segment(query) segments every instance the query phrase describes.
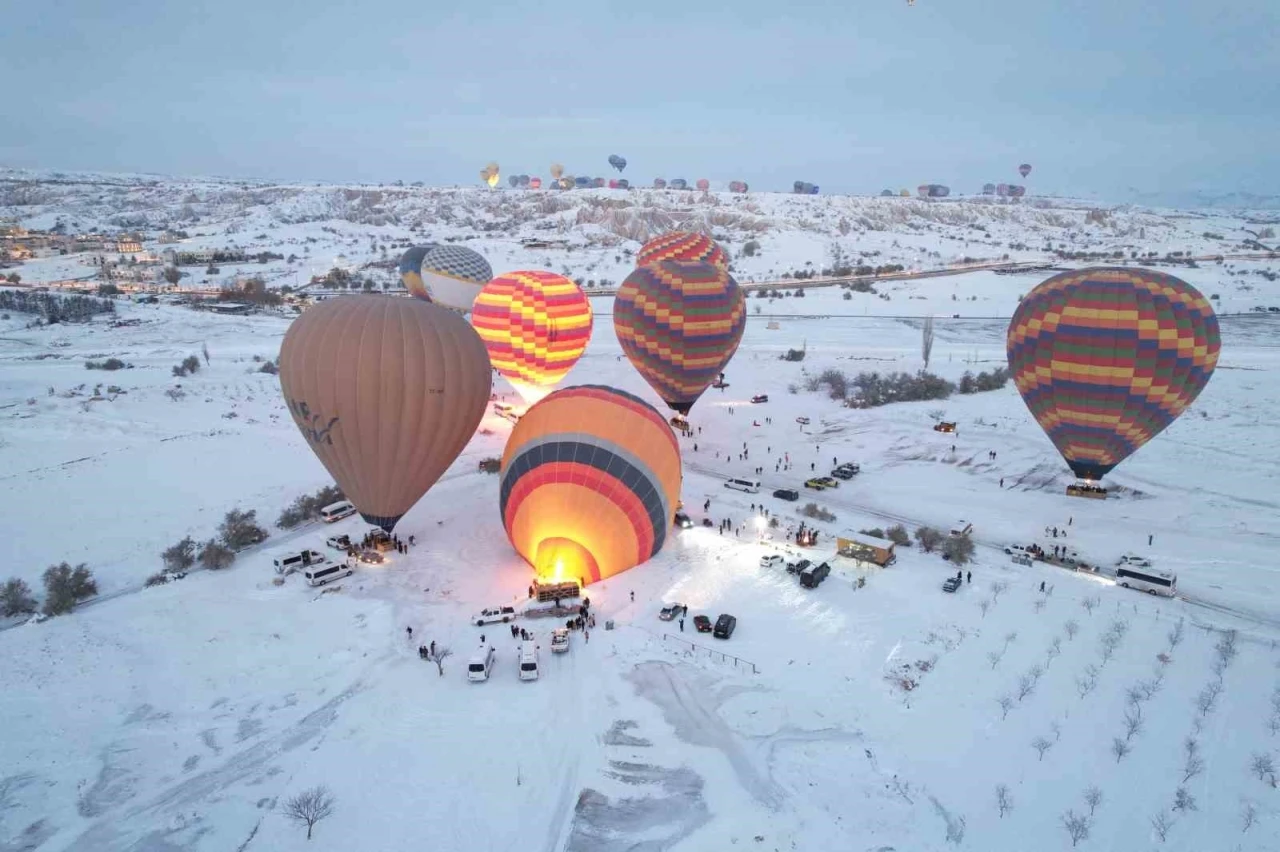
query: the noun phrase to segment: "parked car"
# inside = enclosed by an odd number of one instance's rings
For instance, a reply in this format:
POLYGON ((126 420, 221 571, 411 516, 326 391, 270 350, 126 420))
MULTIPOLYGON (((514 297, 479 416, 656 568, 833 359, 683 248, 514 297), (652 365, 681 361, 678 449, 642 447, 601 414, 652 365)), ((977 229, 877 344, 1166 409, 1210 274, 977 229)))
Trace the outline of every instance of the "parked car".
POLYGON ((841 467, 831 470, 831 477, 843 480, 851 480, 855 475, 855 471, 844 467, 841 467))
POLYGON ((811 423, 810 418, 803 416, 799 416, 796 418, 796 422, 801 425, 807 425, 811 423))
POLYGON ((552 653, 563 653, 569 651, 570 639, 570 631, 566 628, 561 627, 553 630, 550 645, 552 653))
POLYGON ((799 491, 792 489, 778 489, 773 492, 773 497, 784 500, 793 502, 799 500, 799 491))
POLYGON ((366 564, 382 564, 385 560, 382 554, 375 550, 363 550, 358 557, 360 562, 366 564))
POLYGON ((694 617, 693 622, 695 628, 698 632, 703 633, 712 632, 713 626, 711 621, 708 616, 700 614, 694 617))
POLYGON ((687 612, 687 607, 679 603, 670 603, 663 606, 659 614, 659 619, 665 621, 671 621, 687 612))
POLYGON ((953 593, 957 591, 961 585, 961 581, 958 577, 952 576, 945 581, 942 587, 944 592, 953 593))
POLYGON ((519 615, 514 607, 505 605, 500 607, 487 608, 482 611, 471 619, 472 623, 477 626, 483 626, 487 624, 498 622, 507 623, 515 619, 519 615))
POLYGON ((807 588, 816 588, 830 574, 830 567, 828 563, 824 562, 815 566, 811 566, 799 574, 799 581, 801 586, 807 588))
POLYGON ((828 486, 826 485, 825 478, 812 478, 805 481, 804 486, 806 488, 820 491, 825 490, 828 486))
POLYGON ((673 520, 674 525, 682 529, 688 529, 693 527, 694 525, 690 517, 685 512, 675 512, 673 520))
POLYGON ((829 476, 824 477, 820 477, 816 480, 823 483, 826 488, 839 488, 839 481, 829 476))
POLYGON ((344 534, 326 538, 326 545, 331 548, 342 551, 346 551, 351 547, 351 543, 349 535, 344 534))
POLYGON ((957 424, 954 422, 939 422, 932 427, 936 431, 946 433, 955 433, 957 424))
POLYGON ((754 404, 766 403, 769 402, 769 398, 767 394, 759 394, 751 397, 751 402, 754 404))
POLYGON ((713 632, 714 638, 728 639, 731 637, 736 628, 737 620, 735 616, 728 614, 721 614, 716 621, 713 632))
POLYGON ((786 567, 786 572, 798 574, 805 570, 812 564, 810 560, 805 559, 801 559, 794 563, 789 563, 786 567))
POLYGON ((1027 548, 1020 545, 1009 545, 1004 548, 1004 552, 1008 555, 1013 556, 1025 556, 1030 557, 1033 555, 1027 548))
POLYGON ((1138 568, 1149 568, 1153 567, 1153 563, 1149 559, 1133 554, 1126 554, 1120 558, 1118 565, 1127 566, 1138 568))
POLYGON ((709 518, 704 518, 701 525, 707 528, 710 528, 714 526, 713 521, 709 518))
POLYGON ((774 568, 784 564, 784 560, 782 556, 778 554, 768 554, 760 558, 760 566, 763 568, 774 568))

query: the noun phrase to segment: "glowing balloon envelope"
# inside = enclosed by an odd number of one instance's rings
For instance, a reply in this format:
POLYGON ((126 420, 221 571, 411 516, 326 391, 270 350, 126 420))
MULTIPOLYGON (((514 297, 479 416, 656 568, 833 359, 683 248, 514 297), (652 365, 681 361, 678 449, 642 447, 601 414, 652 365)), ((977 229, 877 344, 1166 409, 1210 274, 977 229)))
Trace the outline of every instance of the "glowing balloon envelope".
POLYGON ((1211 304, 1197 290, 1174 276, 1149 270, 1102 267, 1061 273, 1042 282, 1021 301, 1008 328, 1007 351, 1010 372, 1025 403, 1078 478, 1097 481, 1181 415, 1207 384, 1216 366, 1220 348, 1219 324, 1211 304))
POLYGON ((734 356, 745 328, 746 310, 744 294, 727 270, 711 264, 661 261, 637 268, 622 283, 615 298, 613 318, 616 333, 623 350, 637 371, 672 409, 684 415, 734 356))
POLYGON ((673 432, 659 412, 635 396, 613 388, 588 385, 559 389, 530 408, 514 427, 503 454, 500 479, 500 509, 505 530, 516 551, 531 564, 541 580, 577 578, 583 585, 610 577, 644 562, 660 551, 670 531, 679 497, 682 477, 678 445, 673 432))
POLYGON ((316 455, 366 521, 388 530, 431 488, 467 444, 483 416, 491 388, 491 374, 483 343, 462 316, 420 300, 355 294, 324 301, 306 310, 289 328, 280 350, 279 375, 282 392, 293 419, 316 455))
POLYGON ((659 235, 646 242, 637 254, 637 267, 666 260, 673 260, 685 262, 703 262, 727 269, 729 261, 728 256, 715 240, 705 234, 677 231, 659 235))
POLYGON ((492 366, 509 381, 527 403, 537 402, 568 374, 584 352, 592 332, 592 312, 588 298, 572 280, 549 271, 517 271, 503 274, 490 281, 475 298, 470 321, 486 345, 492 366))
POLYGON ((402 258, 400 267, 402 279, 410 293, 416 297, 464 313, 469 312, 476 296, 492 277, 492 269, 482 255, 466 247, 449 244, 439 244, 420 254, 414 249, 408 250, 402 258))

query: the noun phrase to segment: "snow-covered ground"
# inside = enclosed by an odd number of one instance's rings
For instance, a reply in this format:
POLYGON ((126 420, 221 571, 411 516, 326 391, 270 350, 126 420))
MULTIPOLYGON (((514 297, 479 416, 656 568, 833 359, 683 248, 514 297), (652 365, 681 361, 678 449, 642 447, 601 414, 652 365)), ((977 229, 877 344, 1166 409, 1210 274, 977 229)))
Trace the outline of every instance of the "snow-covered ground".
MULTIPOLYGON (((750 298, 752 315, 723 392, 711 390, 693 410, 698 433, 683 442, 685 503, 695 517, 749 522, 740 537, 701 527, 681 532, 654 561, 589 588, 599 625, 562 656, 548 653, 549 624, 529 621, 542 647, 542 679, 518 681, 514 641, 502 624, 477 629, 466 618, 481 607, 523 598, 530 574, 506 541, 497 512, 497 478, 477 472, 476 460, 499 454, 510 425, 491 415, 449 473, 399 524, 419 544, 321 594, 293 577, 273 586, 272 554, 363 528, 358 519, 273 534, 229 569, 143 590, 164 548, 185 535, 208 539, 228 508, 254 509, 269 523, 295 497, 329 482, 283 408, 275 376, 259 371, 278 351, 286 317, 219 317, 172 306, 119 303, 116 320, 32 329, 18 313, 0 321, 0 459, 9 575, 37 585, 46 565, 65 560, 91 566, 105 597, 66 616, 0 632, 0 850, 520 849, 524 850, 1061 849, 1071 848, 1063 814, 1089 815, 1086 787, 1102 792, 1080 849, 1280 849, 1280 793, 1249 770, 1256 754, 1280 759, 1280 741, 1268 725, 1280 686, 1280 530, 1280 318, 1229 315, 1280 301, 1266 261, 1230 261, 1175 272, 1220 300, 1224 342, 1219 370, 1189 413, 1109 475, 1121 495, 1098 503, 1064 496, 1070 474, 1012 389, 855 411, 804 388, 810 375, 920 369, 920 318, 938 316, 930 369, 950 379, 1003 365, 1006 317, 1041 276, 980 273, 876 284, 876 295, 817 287, 801 298, 750 298), (761 568, 751 520, 761 503, 790 525, 810 498, 834 512, 814 552, 827 559, 838 531, 972 520, 979 545, 971 582, 949 596, 939 586, 953 569, 936 555, 903 548, 893 568, 865 572, 842 559, 822 587, 807 591, 780 569, 761 568), (1178 573, 1179 600, 1149 599, 1095 576, 1011 563, 1002 546, 1044 540, 1055 525, 1085 558, 1106 565, 1133 550, 1178 573), (280 813, 285 798, 323 783, 338 803, 310 841, 280 813), (768 493, 829 469, 832 459, 859 461, 863 473, 837 490, 783 504, 768 493), (728 643, 655 617, 666 601, 740 618, 728 643), (483 632, 499 649, 491 682, 468 684, 464 665, 483 632), (723 475, 765 467, 760 496, 724 490, 723 475), (440 677, 414 650, 431 639, 453 650, 440 677), (1214 648, 1233 629, 1238 653, 1216 677, 1214 648), (170 367, 194 353, 201 371, 178 380, 170 367), (134 367, 106 373, 83 366, 110 356, 134 367), (1203 766, 1187 777, 1186 738, 1194 738, 1203 766), (955 436, 930 430, 936 415, 960 423, 955 436), (1162 813, 1173 823, 1162 845, 1152 820, 1162 813), (997 786, 1006 784, 1013 809, 1000 815, 997 786), (780 360, 787 348, 805 348, 803 363, 780 360), (1195 806, 1171 811, 1180 786, 1195 806)), ((325 205, 348 190, 135 180, 94 195, 58 188, 26 224, 95 224, 133 215, 158 228, 189 204, 216 247, 233 225, 244 246, 302 255, 324 272, 341 249, 354 270, 398 240, 472 236, 498 269, 544 264, 517 246, 534 216, 500 239, 475 226, 508 207, 567 203, 558 237, 586 245, 604 226, 574 218, 621 193, 572 193, 566 198, 387 188, 400 223, 356 225, 325 205), (452 223, 416 221, 449 208, 452 223)), ((1082 221, 1084 208, 724 195, 699 213, 758 205, 760 256, 741 255, 748 232, 725 224, 743 280, 828 263, 832 241, 911 266, 905 245, 920 246, 923 268, 963 255, 1039 259, 1051 216, 1082 221), (1032 250, 960 245, 926 217, 948 208, 1032 250), (890 204, 924 212, 893 221, 890 204)), ((1092 238, 1142 251, 1214 251, 1201 231, 1236 234, 1231 215, 1120 210, 1111 216, 1131 232, 1092 238)), ((599 298, 593 343, 565 383, 606 383, 654 398, 619 352, 606 298, 599 298)), ((624 242, 557 255, 548 268, 620 280, 628 268, 624 242)), ((25 281, 65 277, 77 259, 63 256, 19 266, 25 281)), ((653 201, 668 216, 682 213, 676 201, 653 201)), ((276 282, 288 283, 290 264, 275 263, 276 282)))

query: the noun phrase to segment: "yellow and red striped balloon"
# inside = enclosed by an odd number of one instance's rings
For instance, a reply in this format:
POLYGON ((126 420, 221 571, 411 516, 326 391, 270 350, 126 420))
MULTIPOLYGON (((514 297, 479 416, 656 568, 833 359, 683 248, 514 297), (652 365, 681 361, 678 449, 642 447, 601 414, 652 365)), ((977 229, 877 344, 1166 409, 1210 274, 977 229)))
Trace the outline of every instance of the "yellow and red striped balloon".
POLYGON ((660 551, 671 529, 682 482, 680 452, 673 432, 659 412, 638 397, 610 387, 587 385, 559 389, 531 407, 515 426, 505 448, 501 467, 500 508, 504 527, 513 546, 543 580, 576 579, 585 586, 644 563, 660 551))
POLYGON ((661 235, 646 242, 637 255, 637 268, 654 263, 671 260, 683 262, 703 262, 727 270, 729 265, 729 257, 714 239, 704 234, 678 231, 661 235))
POLYGON ((509 381, 527 403, 537 402, 566 376, 584 352, 592 331, 592 311, 589 301, 581 289, 570 279, 549 271, 515 271, 495 277, 481 290, 472 307, 471 322, 485 344, 493 367, 509 381))

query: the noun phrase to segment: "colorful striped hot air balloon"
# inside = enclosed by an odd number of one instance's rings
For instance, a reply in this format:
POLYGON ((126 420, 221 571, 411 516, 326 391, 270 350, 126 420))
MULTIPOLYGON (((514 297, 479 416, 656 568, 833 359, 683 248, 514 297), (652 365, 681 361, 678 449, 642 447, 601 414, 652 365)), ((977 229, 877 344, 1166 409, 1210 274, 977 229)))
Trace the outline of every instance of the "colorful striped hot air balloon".
POLYGON ((657 554, 665 543, 679 499, 682 476, 679 450, 674 433, 657 410, 633 395, 609 387, 588 385, 559 389, 531 407, 516 424, 503 452, 500 481, 500 509, 504 527, 515 550, 529 562, 541 580, 577 578, 583 585, 610 577, 644 562, 657 554))
POLYGON ((745 328, 746 308, 743 292, 725 269, 708 263, 686 263, 667 260, 638 267, 623 281, 615 299, 613 316, 616 335, 631 364, 670 407, 684 416, 735 354, 745 328))
POLYGON ((416 297, 464 313, 469 311, 476 296, 492 277, 492 269, 483 256, 467 247, 446 244, 432 246, 419 254, 418 248, 409 249, 402 257, 400 268, 402 279, 410 293, 416 297))
POLYGON ((1023 298, 1008 328, 1007 359, 1013 379, 1027 406, 1078 478, 1096 481, 1173 422, 1202 391, 1215 369, 1220 349, 1219 324, 1211 305, 1196 289, 1170 274, 1127 268, 1094 268, 1057 274, 1043 282, 1023 298))
POLYGON ((526 402, 533 403, 545 396, 575 365, 586 348, 592 329, 592 312, 589 301, 577 284, 563 276, 549 271, 517 271, 503 274, 490 281, 477 296, 472 309, 471 322, 485 344, 493 367, 509 381, 526 402))
POLYGON ((724 268, 728 267, 729 260, 727 255, 717 242, 705 234, 679 231, 659 235, 646 242, 637 254, 637 267, 660 261, 673 260, 685 262, 705 262, 724 268))

